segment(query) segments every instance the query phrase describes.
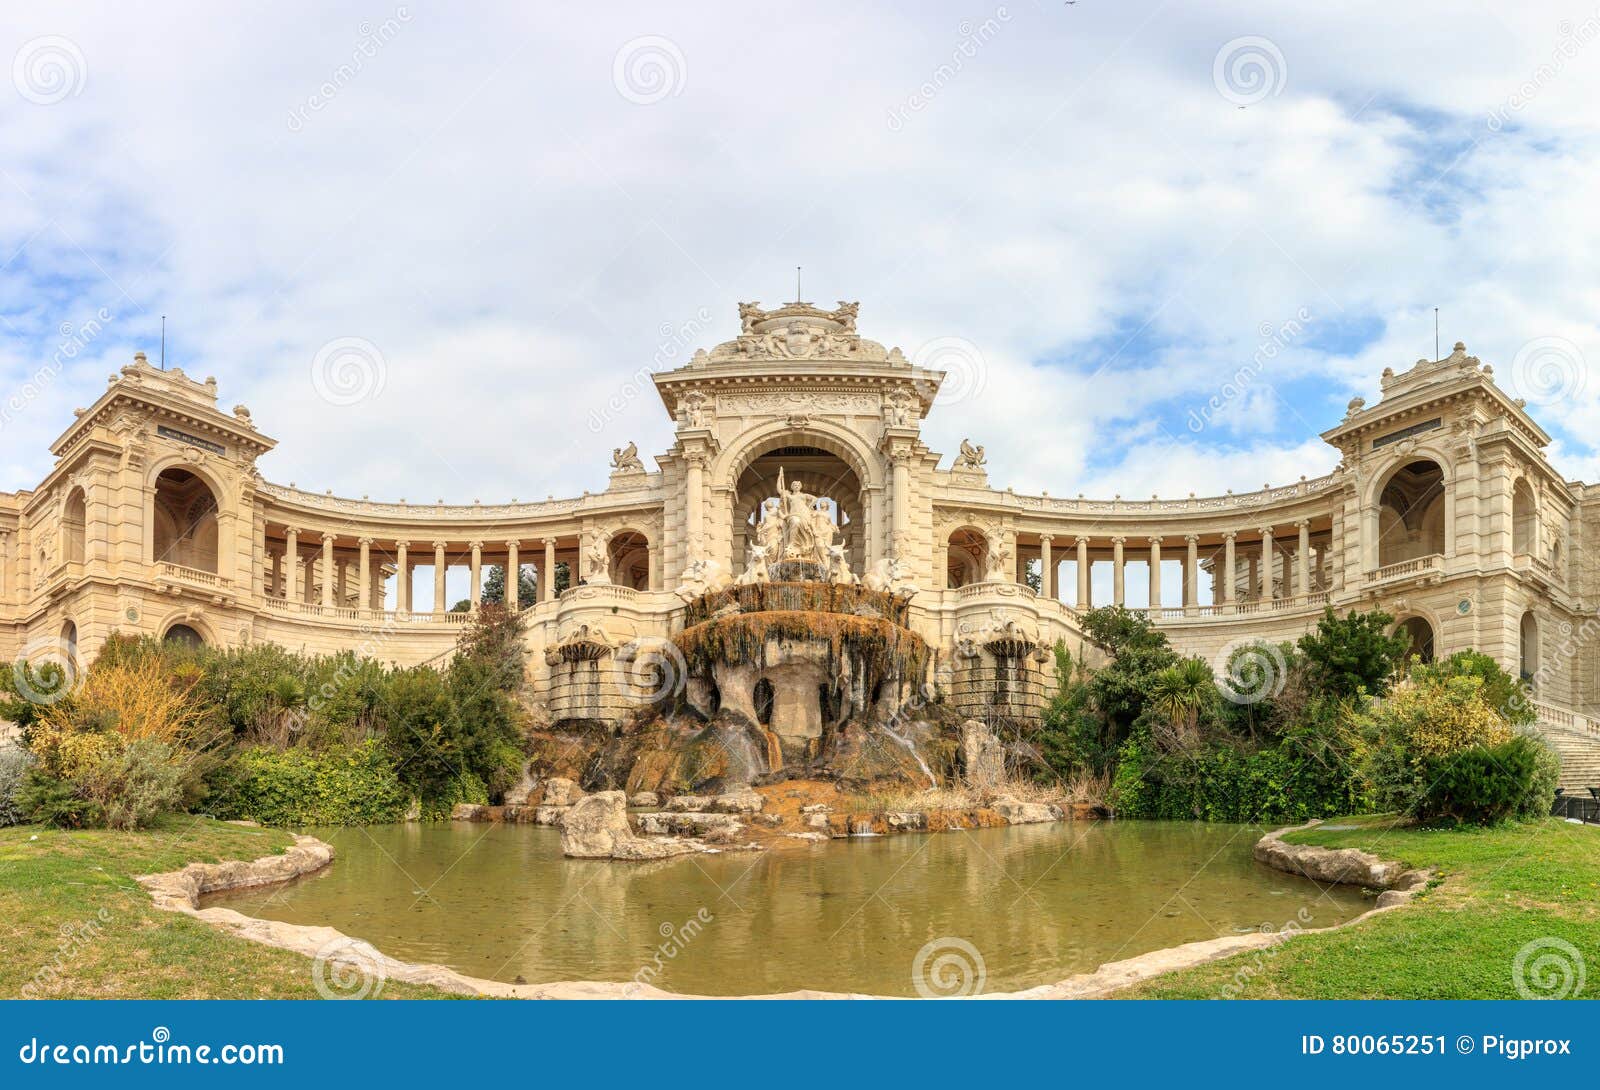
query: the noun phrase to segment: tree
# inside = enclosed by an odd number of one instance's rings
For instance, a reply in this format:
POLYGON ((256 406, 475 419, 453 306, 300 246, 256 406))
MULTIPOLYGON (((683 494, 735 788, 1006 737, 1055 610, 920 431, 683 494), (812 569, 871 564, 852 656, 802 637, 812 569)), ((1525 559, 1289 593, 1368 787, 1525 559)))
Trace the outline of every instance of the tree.
MULTIPOLYGON (((491 567, 482 587, 481 600, 483 604, 501 604, 505 602, 506 579, 506 569, 504 565, 496 565, 491 567)), ((535 578, 529 570, 519 565, 517 582, 518 592, 517 598, 519 609, 533 604, 537 598, 537 587, 535 578)))
POLYGON ((1146 708, 1154 675, 1178 663, 1179 658, 1169 645, 1166 636, 1154 628, 1145 617, 1119 606, 1095 608, 1081 615, 1084 632, 1111 656, 1111 661, 1095 672, 1089 683, 1090 699, 1102 718, 1102 747, 1110 749, 1119 744, 1146 708))
POLYGON ((1328 606, 1315 631, 1301 638, 1299 646, 1305 658, 1308 679, 1320 693, 1338 699, 1356 698, 1363 694, 1379 698, 1386 694, 1409 649, 1409 641, 1403 634, 1390 635, 1387 630, 1395 618, 1380 610, 1362 612, 1352 611, 1344 617, 1337 616, 1328 606))
POLYGON ((1417 682, 1443 681, 1453 677, 1468 676, 1477 678, 1482 682, 1481 696, 1484 702, 1513 725, 1532 725, 1537 719, 1537 713, 1531 701, 1527 684, 1506 671, 1489 655, 1471 650, 1463 650, 1433 664, 1417 664, 1410 673, 1417 682))
POLYGON ((1197 740, 1201 715, 1213 707, 1218 695, 1210 666, 1200 658, 1187 658, 1157 672, 1152 679, 1150 697, 1151 706, 1166 718, 1177 741, 1185 745, 1197 740))

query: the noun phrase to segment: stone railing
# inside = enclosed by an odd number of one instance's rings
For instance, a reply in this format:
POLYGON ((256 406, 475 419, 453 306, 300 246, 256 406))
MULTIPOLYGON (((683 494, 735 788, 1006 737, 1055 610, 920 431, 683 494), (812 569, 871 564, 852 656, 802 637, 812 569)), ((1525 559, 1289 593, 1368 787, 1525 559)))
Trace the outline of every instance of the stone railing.
POLYGON ((355 625, 378 625, 382 624, 460 626, 470 623, 475 614, 467 611, 449 612, 414 611, 409 612, 346 606, 327 606, 322 604, 268 597, 261 600, 268 611, 355 625))
POLYGON ((1571 731, 1600 737, 1600 722, 1576 712, 1542 701, 1535 700, 1530 702, 1538 714, 1538 722, 1571 731))
POLYGON ((1037 598, 1037 593, 1026 584, 1003 580, 975 582, 958 587, 955 592, 958 601, 988 596, 996 596, 1037 598))
POLYGON ((980 489, 992 501, 996 500, 1026 510, 1069 513, 1126 513, 1130 514, 1199 513, 1256 508, 1323 493, 1341 487, 1343 475, 1336 470, 1321 477, 1305 479, 1290 485, 1267 488, 1253 492, 1202 497, 1191 496, 1177 499, 1152 498, 1148 500, 1069 498, 1024 495, 980 489))
MULTIPOLYGON (((294 505, 343 514, 369 515, 408 520, 433 519, 471 522, 485 519, 504 520, 524 520, 569 513, 576 510, 587 501, 600 502, 606 493, 586 493, 583 497, 493 504, 475 502, 467 504, 384 502, 335 496, 330 493, 317 493, 263 481, 258 486, 258 492, 294 505)), ((635 489, 627 494, 630 502, 638 502, 635 489)), ((652 483, 660 479, 657 475, 646 475, 652 483)))
POLYGON ((231 581, 214 573, 163 561, 156 564, 156 574, 158 578, 187 584, 200 587, 215 588, 223 588, 231 585, 231 581))
POLYGON ((648 592, 642 592, 636 589, 616 584, 580 584, 579 586, 569 587, 561 593, 560 600, 564 603, 589 599, 606 599, 631 603, 636 603, 644 599, 648 592))
POLYGON ((1262 614, 1279 614, 1320 611, 1328 604, 1330 595, 1326 590, 1308 594, 1269 599, 1248 600, 1208 605, 1197 605, 1185 607, 1162 607, 1155 609, 1136 609, 1130 610, 1160 624, 1262 614))
POLYGON ((1364 582, 1369 586, 1417 576, 1442 572, 1444 558, 1442 554, 1431 554, 1425 556, 1384 566, 1367 572, 1364 577, 1364 582))

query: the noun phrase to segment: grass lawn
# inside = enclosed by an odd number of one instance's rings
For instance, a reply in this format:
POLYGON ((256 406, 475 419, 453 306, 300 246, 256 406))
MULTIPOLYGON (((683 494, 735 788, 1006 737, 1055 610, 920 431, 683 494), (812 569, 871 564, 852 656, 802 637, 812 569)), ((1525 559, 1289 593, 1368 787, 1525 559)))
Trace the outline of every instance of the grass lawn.
MULTIPOLYGON (((239 939, 186 916, 157 910, 134 876, 178 869, 190 862, 252 859, 282 851, 293 839, 283 831, 237 826, 189 816, 170 816, 151 829, 138 832, 85 831, 67 832, 28 826, 0 829, 0 939, 6 956, 0 960, 0 997, 185 999, 198 998, 317 998, 308 957, 239 939)), ((441 992, 388 980, 380 994, 386 998, 422 998, 443 996, 441 992)))
POLYGON ((1364 849, 1385 858, 1436 869, 1444 880, 1402 908, 1332 933, 1300 935, 1267 952, 1244 955, 1163 977, 1120 994, 1127 998, 1147 998, 1484 999, 1520 998, 1513 979, 1513 963, 1524 944, 1551 937, 1576 946, 1586 964, 1587 984, 1574 998, 1600 998, 1600 827, 1572 825, 1555 819, 1494 829, 1430 830, 1371 816, 1331 820, 1321 827, 1288 836, 1289 842, 1364 849))

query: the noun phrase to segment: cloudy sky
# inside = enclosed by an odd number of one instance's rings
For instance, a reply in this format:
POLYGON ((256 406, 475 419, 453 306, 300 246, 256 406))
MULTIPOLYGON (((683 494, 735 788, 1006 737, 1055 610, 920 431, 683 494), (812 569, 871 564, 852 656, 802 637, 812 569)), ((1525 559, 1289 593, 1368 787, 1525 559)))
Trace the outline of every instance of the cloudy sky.
POLYGON ((261 466, 270 479, 382 499, 527 499, 604 487, 609 450, 635 439, 647 457, 669 444, 669 424, 655 395, 627 397, 628 376, 734 335, 737 300, 787 301, 801 264, 809 300, 860 300, 864 335, 953 366, 960 380, 924 426, 929 444, 949 455, 964 435, 988 447, 992 482, 1060 494, 1176 495, 1252 489, 1330 470, 1333 452, 1317 439, 1356 394, 1375 399, 1379 372, 1433 355, 1436 305, 1444 347, 1463 339, 1559 438, 1553 457, 1569 477, 1600 478, 1600 249, 1591 243, 1600 220, 1600 3, 1178 3, 1017 0, 1013 3, 634 5, 363 3, 8 5, 0 21, 0 219, 0 489, 29 488, 49 468, 48 443, 138 349, 157 357, 162 313, 168 316, 167 361, 219 381, 224 408, 242 401, 281 446, 261 466))

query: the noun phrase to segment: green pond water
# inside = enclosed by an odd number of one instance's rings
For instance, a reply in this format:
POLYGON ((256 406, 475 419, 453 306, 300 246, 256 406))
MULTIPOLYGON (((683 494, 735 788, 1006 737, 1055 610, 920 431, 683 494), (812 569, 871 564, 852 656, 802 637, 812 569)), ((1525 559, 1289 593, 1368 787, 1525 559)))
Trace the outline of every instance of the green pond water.
POLYGON ((564 859, 556 830, 530 826, 451 823, 308 830, 336 847, 336 860, 323 873, 275 888, 207 898, 251 915, 298 923, 331 925, 399 959, 442 963, 470 975, 505 981, 648 980, 667 990, 704 995, 743 995, 808 988, 896 995, 941 994, 981 984, 991 993, 1053 982, 1106 962, 1190 941, 1266 928, 1332 926, 1371 907, 1358 892, 1291 877, 1253 862, 1250 849, 1264 829, 1193 823, 1118 822, 1065 824, 787 844, 765 852, 694 856, 645 864, 564 859))

